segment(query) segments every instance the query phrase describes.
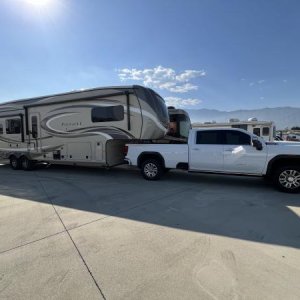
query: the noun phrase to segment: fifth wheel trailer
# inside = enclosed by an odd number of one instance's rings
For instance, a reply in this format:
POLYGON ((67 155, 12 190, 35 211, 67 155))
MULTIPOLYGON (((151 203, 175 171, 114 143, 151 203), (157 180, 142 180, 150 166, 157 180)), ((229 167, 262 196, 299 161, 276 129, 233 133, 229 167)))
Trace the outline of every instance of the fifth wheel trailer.
POLYGON ((34 162, 42 161, 54 164, 64 164, 88 166, 111 166, 123 163, 124 158, 123 147, 128 140, 144 140, 161 139, 167 134, 169 119, 168 111, 164 101, 157 93, 150 89, 140 86, 128 86, 108 87, 85 90, 8 102, 0 105, 0 157, 9 159, 13 169, 30 169, 34 162))

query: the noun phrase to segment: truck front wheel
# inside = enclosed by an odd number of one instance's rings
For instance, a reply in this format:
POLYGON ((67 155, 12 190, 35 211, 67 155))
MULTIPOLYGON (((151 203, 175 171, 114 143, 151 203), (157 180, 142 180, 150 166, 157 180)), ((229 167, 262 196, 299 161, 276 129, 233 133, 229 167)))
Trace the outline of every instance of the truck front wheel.
POLYGON ((296 193, 300 191, 300 167, 298 166, 286 166, 277 169, 274 179, 275 183, 279 189, 279 190, 290 193, 296 193))
POLYGON ((157 180, 161 177, 163 172, 163 168, 159 161, 155 159, 148 159, 150 160, 145 160, 142 164, 141 172, 142 172, 143 177, 147 180, 157 180))

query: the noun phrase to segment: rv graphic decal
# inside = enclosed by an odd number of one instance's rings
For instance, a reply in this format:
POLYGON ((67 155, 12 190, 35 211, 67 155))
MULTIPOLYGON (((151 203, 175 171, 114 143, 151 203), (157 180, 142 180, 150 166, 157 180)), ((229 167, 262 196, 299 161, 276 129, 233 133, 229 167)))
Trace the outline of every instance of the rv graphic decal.
MULTIPOLYGON (((73 115, 80 114, 79 112, 67 112, 65 113, 61 113, 50 116, 42 120, 41 127, 47 132, 53 136, 60 137, 68 138, 72 138, 86 136, 101 135, 107 138, 112 139, 112 138, 119 139, 128 139, 135 138, 131 134, 120 129, 115 127, 110 126, 100 126, 86 127, 73 129, 66 131, 59 130, 54 128, 50 125, 52 121, 59 118, 73 115)), ((81 122, 72 122, 72 124, 78 125, 82 123, 81 122)), ((62 124, 71 124, 70 122, 66 123, 62 122, 62 124)))
POLYGON ((2 137, 0 137, 0 141, 3 141, 9 143, 21 143, 21 141, 20 140, 16 140, 2 137))
MULTIPOLYGON (((89 104, 81 105, 76 105, 60 107, 52 110, 49 112, 60 111, 64 109, 85 108, 90 108, 106 106, 118 105, 122 105, 123 104, 119 101, 115 100, 99 99, 101 101, 101 105, 98 105, 97 102, 89 104)), ((92 100, 95 101, 97 101, 97 99, 92 100)))

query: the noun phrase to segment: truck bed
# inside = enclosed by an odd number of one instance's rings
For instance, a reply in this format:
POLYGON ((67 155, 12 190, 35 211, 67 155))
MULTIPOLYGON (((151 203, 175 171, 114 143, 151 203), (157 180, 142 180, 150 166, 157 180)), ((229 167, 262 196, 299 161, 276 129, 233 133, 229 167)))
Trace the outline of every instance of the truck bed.
POLYGON ((128 149, 127 160, 130 165, 138 165, 138 159, 141 153, 159 153, 164 159, 166 168, 176 168, 178 163, 188 163, 188 144, 130 144, 128 149))

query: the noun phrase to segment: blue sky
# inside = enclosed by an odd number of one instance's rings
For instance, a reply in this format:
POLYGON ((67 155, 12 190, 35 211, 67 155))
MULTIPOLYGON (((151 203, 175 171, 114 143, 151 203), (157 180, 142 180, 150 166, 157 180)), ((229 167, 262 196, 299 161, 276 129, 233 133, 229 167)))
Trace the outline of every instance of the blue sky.
POLYGON ((0 0, 0 102, 15 99, 37 96, 86 88, 111 85, 145 84, 152 87, 172 104, 187 108, 210 108, 224 110, 245 109, 284 106, 300 106, 300 1, 296 0, 181 0, 119 0, 0 0))

